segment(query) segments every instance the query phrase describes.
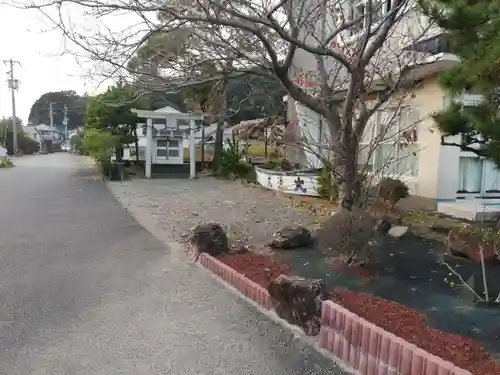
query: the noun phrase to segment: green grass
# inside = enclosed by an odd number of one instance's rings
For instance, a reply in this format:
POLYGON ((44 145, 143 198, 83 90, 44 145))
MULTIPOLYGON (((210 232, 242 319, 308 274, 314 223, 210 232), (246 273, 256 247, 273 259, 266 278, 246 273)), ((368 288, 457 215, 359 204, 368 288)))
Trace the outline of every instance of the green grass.
MULTIPOLYGON (((253 142, 249 143, 249 147, 247 151, 247 155, 249 156, 258 157, 265 157, 265 142, 261 141, 259 142, 253 142)), ((272 146, 273 145, 268 145, 268 157, 272 154, 274 150, 272 146)), ((280 157, 284 155, 283 149, 279 147, 278 146, 277 150, 280 157)))
POLYGON ((14 167, 14 165, 12 161, 6 157, 0 159, 0 168, 9 168, 14 167))

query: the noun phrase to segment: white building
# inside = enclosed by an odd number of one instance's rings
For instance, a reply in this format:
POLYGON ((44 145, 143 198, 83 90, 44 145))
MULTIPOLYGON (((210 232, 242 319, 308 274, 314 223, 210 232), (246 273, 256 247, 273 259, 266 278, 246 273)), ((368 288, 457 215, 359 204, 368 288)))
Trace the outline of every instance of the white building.
MULTIPOLYGON (((184 161, 184 156, 188 155, 190 146, 189 133, 189 121, 186 117, 187 114, 181 112, 169 106, 153 111, 153 113, 163 114, 168 114, 172 117, 153 119, 153 132, 152 164, 182 164, 184 161), (174 117, 179 114, 178 118, 174 117)), ((196 147, 199 148, 203 138, 205 138, 207 147, 210 147, 214 142, 217 124, 207 126, 203 129, 201 120, 196 120, 194 137, 196 147)), ((139 123, 137 126, 137 134, 139 150, 139 160, 143 161, 146 160, 147 133, 147 127, 145 123, 139 123)), ((131 144, 124 151, 123 160, 135 160, 135 145, 131 144)), ((225 128, 223 135, 223 142, 232 137, 232 128, 225 128)))
MULTIPOLYGON (((383 166, 385 174, 400 178, 407 182, 412 194, 434 199, 438 202, 455 202, 459 198, 500 197, 500 174, 491 162, 477 157, 474 153, 460 151, 458 147, 441 145, 441 135, 431 116, 449 103, 450 99, 437 83, 438 74, 452 66, 458 61, 457 57, 447 53, 447 41, 441 30, 429 26, 429 20, 413 10, 397 27, 392 37, 387 43, 402 50, 411 39, 413 55, 411 77, 413 84, 408 97, 395 113, 389 102, 371 118, 361 142, 359 154, 361 159, 375 169, 383 166), (411 143, 404 148, 397 146, 393 137, 388 137, 373 153, 369 158, 363 154, 363 147, 373 143, 374 136, 379 135, 385 119, 395 114, 396 129, 410 128, 411 143), (422 35, 416 43, 416 35, 422 35), (426 30, 423 36, 421 30, 426 30)), ((320 116, 291 98, 287 98, 289 125, 290 132, 309 138, 320 144, 327 142, 328 136, 325 125, 320 116)), ((300 49, 296 54, 293 63, 293 78, 297 84, 307 90, 315 85, 314 76, 318 76, 314 55, 300 49)), ((359 29, 340 32, 332 47, 341 51, 357 41, 364 32, 364 23, 360 23, 359 29)), ((320 163, 314 152, 300 151, 290 152, 294 161, 309 167, 318 167, 320 163)), ((366 1, 348 0, 342 3, 348 10, 342 13, 348 17, 358 17, 366 12, 366 1)), ((479 97, 472 95, 464 95, 461 99, 465 105, 472 105, 479 97)), ((385 6, 381 8, 382 14, 372 16, 380 18, 390 7, 390 0, 384 0, 385 6)), ((381 81, 374 75, 372 87, 376 88, 381 81)), ((330 20, 338 19, 333 15, 330 20)), ((407 67, 410 63, 401 65, 407 67)))

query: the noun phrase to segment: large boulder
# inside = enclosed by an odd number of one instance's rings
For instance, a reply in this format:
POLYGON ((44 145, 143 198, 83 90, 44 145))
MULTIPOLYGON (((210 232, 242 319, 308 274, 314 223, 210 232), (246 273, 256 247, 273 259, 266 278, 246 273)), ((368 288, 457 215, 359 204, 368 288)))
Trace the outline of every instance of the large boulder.
POLYGON ((294 276, 281 275, 270 283, 268 289, 273 306, 279 316, 289 322, 302 328, 306 334, 310 336, 317 335, 320 329, 321 307, 322 303, 327 297, 325 285, 323 280, 315 279, 310 280, 294 276))
POLYGON ((486 262, 499 262, 500 253, 498 249, 500 248, 500 236, 495 233, 486 231, 493 231, 489 229, 454 228, 449 231, 446 242, 447 250, 448 253, 453 255, 458 256, 477 262, 481 262, 480 246, 482 247, 483 257, 486 262))
POLYGON ((197 259, 200 253, 204 252, 210 255, 215 256, 229 252, 230 248, 228 239, 226 234, 220 225, 216 223, 207 223, 196 226, 193 230, 189 240, 189 244, 193 250, 197 259))
POLYGON ((310 245, 312 241, 312 237, 311 232, 307 229, 303 227, 299 226, 286 226, 280 230, 275 233, 272 241, 269 246, 276 249, 293 249, 303 247, 310 245))

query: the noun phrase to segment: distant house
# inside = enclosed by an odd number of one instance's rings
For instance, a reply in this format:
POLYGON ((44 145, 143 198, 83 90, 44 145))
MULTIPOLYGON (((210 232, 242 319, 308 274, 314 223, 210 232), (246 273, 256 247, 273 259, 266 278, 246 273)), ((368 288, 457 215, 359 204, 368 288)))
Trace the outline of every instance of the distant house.
POLYGON ((0 145, 0 158, 3 158, 7 156, 7 149, 0 145))
POLYGON ((64 133, 57 129, 52 128, 48 125, 44 124, 41 124, 33 126, 32 125, 23 127, 24 134, 38 143, 42 152, 50 152, 59 147, 64 138, 64 133))

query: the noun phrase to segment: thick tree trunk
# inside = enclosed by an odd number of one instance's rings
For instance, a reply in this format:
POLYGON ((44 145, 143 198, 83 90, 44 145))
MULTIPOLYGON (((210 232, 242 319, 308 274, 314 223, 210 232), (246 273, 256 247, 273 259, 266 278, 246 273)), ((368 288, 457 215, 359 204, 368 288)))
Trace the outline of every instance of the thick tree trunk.
POLYGON ((136 150, 135 159, 137 164, 138 164, 140 160, 139 149, 139 142, 137 134, 137 125, 133 125, 132 131, 133 131, 134 140, 135 152, 136 150))
POLYGON ((123 158, 124 152, 124 150, 122 146, 118 146, 116 149, 115 153, 116 159, 117 162, 121 162, 123 158))
POLYGON ((223 148, 223 119, 219 119, 217 122, 216 134, 215 139, 214 149, 213 166, 214 171, 216 172, 219 170, 221 157, 223 148))
POLYGON ((338 146, 337 150, 340 150, 335 154, 334 169, 334 174, 339 190, 339 201, 343 209, 351 211, 351 210, 362 206, 363 202, 360 179, 357 162, 357 144, 350 139, 344 139, 341 145, 338 146))
POLYGON ((220 161, 223 149, 223 124, 224 126, 226 121, 227 115, 227 82, 223 83, 222 95, 222 99, 221 104, 220 113, 217 120, 216 134, 215 138, 214 151, 213 168, 216 173, 219 169, 220 165, 220 161))

